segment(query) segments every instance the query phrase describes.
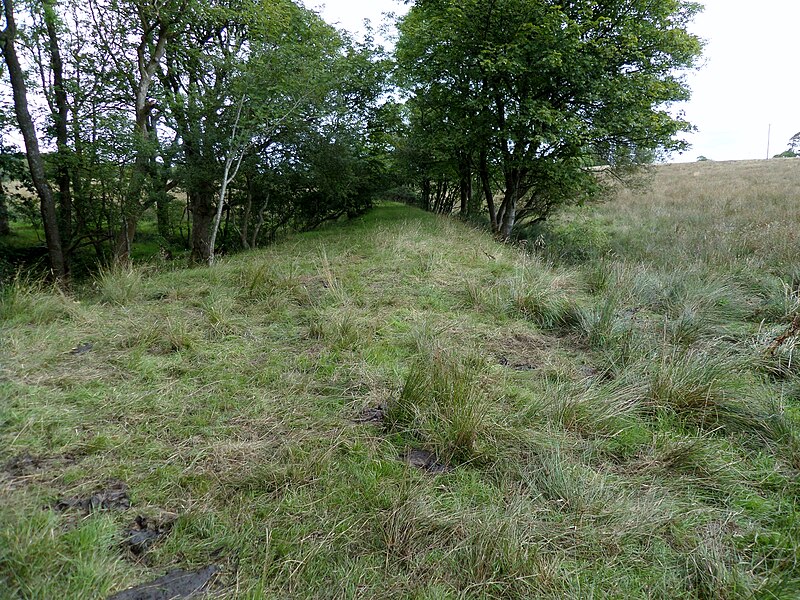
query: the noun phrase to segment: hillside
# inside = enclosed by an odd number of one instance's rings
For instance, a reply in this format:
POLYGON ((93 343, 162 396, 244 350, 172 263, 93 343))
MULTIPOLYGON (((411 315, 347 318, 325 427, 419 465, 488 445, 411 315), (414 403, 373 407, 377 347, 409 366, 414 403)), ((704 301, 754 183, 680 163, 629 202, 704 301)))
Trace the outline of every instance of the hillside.
POLYGON ((792 323, 799 310, 800 160, 764 163, 683 165, 658 168, 652 189, 566 214, 529 239, 528 249, 503 244, 461 223, 398 205, 383 205, 362 218, 291 238, 264 251, 225 258, 210 269, 172 270, 169 265, 105 272, 90 286, 68 297, 22 280, 4 295, 0 319, 0 598, 104 598, 179 568, 198 572, 220 598, 796 598, 800 591, 800 434, 800 372, 792 323))

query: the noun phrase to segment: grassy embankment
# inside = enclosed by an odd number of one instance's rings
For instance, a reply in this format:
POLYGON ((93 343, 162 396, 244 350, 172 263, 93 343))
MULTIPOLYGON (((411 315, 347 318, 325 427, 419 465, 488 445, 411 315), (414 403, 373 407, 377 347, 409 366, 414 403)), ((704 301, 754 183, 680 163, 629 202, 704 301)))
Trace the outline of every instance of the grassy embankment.
POLYGON ((69 297, 20 283, 3 298, 0 331, 0 463, 0 598, 100 598, 173 569, 221 565, 216 590, 225 598, 463 598, 797 598, 800 593, 800 436, 800 372, 795 337, 767 352, 800 309, 800 163, 776 162, 664 166, 648 194, 625 194, 615 203, 576 211, 554 223, 537 258, 456 222, 399 206, 383 206, 361 220, 293 238, 269 249, 223 260, 211 269, 105 273, 92 288, 69 297), (114 480, 126 483, 132 507, 91 511, 51 509, 58 499, 87 496, 114 480), (174 524, 141 558, 120 547, 125 529, 139 516, 174 524), (412 448, 432 451, 453 470, 435 473, 407 466, 399 457, 412 448), (70 350, 88 342, 92 350, 72 355, 70 350))

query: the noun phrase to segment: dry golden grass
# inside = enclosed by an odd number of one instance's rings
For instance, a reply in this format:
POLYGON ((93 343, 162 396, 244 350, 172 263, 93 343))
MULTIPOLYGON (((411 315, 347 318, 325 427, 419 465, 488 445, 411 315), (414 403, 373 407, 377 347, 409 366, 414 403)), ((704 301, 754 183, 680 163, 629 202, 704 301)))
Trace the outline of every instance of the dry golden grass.
POLYGON ((600 208, 598 214, 613 222, 612 228, 622 234, 619 243, 628 259, 636 257, 662 263, 674 262, 687 263, 705 262, 724 267, 743 261, 751 269, 762 269, 779 274, 787 274, 797 268, 797 256, 800 251, 800 228, 798 224, 798 207, 800 203, 800 159, 775 159, 768 161, 705 162, 663 165, 654 169, 651 187, 645 191, 621 190, 614 201, 600 208))

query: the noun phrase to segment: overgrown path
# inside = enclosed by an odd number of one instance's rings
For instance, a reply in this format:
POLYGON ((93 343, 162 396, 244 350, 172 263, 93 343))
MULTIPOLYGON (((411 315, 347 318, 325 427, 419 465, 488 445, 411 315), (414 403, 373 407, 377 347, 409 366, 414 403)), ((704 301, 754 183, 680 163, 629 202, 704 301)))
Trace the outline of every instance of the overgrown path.
POLYGON ((462 224, 397 205, 387 205, 354 222, 295 237, 269 249, 224 260, 210 269, 111 272, 74 298, 20 283, 3 298, 0 428, 0 596, 11 598, 102 598, 179 568, 198 573, 210 591, 228 598, 745 597, 792 598, 800 591, 798 506, 800 446, 797 430, 800 378, 791 340, 772 354, 765 351, 798 311, 798 294, 778 273, 748 280, 728 269, 713 272, 694 265, 646 265, 617 254, 588 252, 578 266, 549 263, 462 224))

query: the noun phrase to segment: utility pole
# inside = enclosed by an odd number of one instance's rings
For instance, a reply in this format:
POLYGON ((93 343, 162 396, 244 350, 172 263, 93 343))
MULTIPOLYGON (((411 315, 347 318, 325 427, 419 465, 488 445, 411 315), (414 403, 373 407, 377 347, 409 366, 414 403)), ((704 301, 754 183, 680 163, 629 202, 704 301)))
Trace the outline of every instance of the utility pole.
POLYGON ((770 159, 770 155, 771 135, 771 124, 769 124, 768 129, 767 151, 767 157, 765 157, 769 160, 770 159))

